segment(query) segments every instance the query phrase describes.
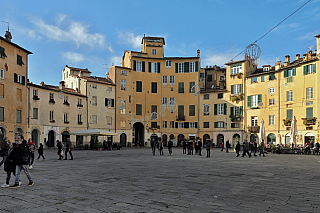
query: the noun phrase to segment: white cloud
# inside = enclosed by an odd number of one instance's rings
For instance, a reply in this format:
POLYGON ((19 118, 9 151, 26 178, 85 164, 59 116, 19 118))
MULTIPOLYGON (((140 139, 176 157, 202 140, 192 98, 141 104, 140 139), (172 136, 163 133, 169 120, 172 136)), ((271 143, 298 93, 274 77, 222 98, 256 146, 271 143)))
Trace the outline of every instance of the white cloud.
MULTIPOLYGON (((204 54, 204 56, 202 60, 201 65, 203 67, 208 66, 212 66, 216 65, 222 67, 225 63, 230 62, 231 59, 237 55, 234 53, 215 53, 213 54, 204 54)), ((242 55, 241 55, 234 59, 235 60, 241 60, 242 55)))
POLYGON ((60 14, 58 17, 57 25, 51 25, 47 23, 41 19, 33 19, 32 22, 38 27, 36 34, 41 34, 46 37, 53 40, 57 41, 66 42, 74 42, 79 48, 81 45, 85 45, 93 47, 108 48, 111 52, 113 51, 111 45, 105 45, 105 36, 101 34, 97 33, 93 34, 89 33, 89 26, 84 24, 80 22, 69 20, 65 28, 60 27, 61 23, 66 21, 66 15, 60 14))
POLYGON ((141 48, 141 46, 142 36, 135 36, 134 33, 124 32, 118 32, 119 43, 122 44, 128 44, 132 46, 133 48, 137 49, 141 48))
POLYGON ((110 63, 111 61, 110 65, 112 65, 112 64, 116 66, 121 66, 122 57, 118 56, 115 56, 111 57, 110 63))
POLYGON ((82 54, 71 52, 65 52, 67 53, 63 53, 63 55, 67 60, 66 64, 67 63, 71 64, 75 64, 75 65, 79 62, 81 62, 85 60, 85 58, 82 54))

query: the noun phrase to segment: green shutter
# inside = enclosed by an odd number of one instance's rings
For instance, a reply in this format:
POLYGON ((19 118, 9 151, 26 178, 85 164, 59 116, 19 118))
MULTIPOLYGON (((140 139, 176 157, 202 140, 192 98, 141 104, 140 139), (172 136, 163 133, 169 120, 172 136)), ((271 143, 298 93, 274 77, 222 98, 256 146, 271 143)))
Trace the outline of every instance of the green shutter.
POLYGON ((230 115, 232 115, 233 117, 234 113, 234 107, 230 107, 230 115))
POLYGON ((240 113, 239 113, 242 117, 243 113, 243 106, 240 106, 240 113))
POLYGON ((309 118, 313 118, 313 107, 309 107, 311 108, 306 108, 306 117, 309 118))
POLYGON ((133 71, 136 71, 136 60, 133 60, 133 71))
POLYGON ((242 84, 240 84, 240 87, 239 92, 242 93, 242 84))
POLYGON ((234 85, 231 85, 231 94, 234 94, 234 85))
POLYGON ((317 63, 313 64, 313 73, 316 73, 316 64, 317 63))
POLYGON ((214 128, 218 128, 218 123, 216 122, 214 122, 214 128))
POLYGON ((292 76, 295 76, 296 74, 296 68, 293 68, 292 71, 292 76))
POLYGON ((307 75, 307 66, 303 66, 303 74, 306 75, 307 75))
POLYGON ((184 62, 184 70, 185 74, 187 72, 189 72, 189 62, 184 62))
POLYGON ((228 104, 224 103, 224 115, 227 115, 227 105, 228 104))
POLYGON ((214 104, 214 115, 217 115, 217 104, 214 104))
POLYGON ((160 73, 160 63, 158 61, 157 66, 157 73, 160 73))
POLYGON ((114 107, 114 99, 111 99, 111 107, 114 107))
POLYGON ((175 73, 178 73, 178 63, 175 63, 175 73))
POLYGON ((290 109, 288 110, 287 111, 287 119, 292 119, 293 117, 293 111, 294 110, 290 109))
POLYGON ((195 72, 198 72, 198 63, 199 65, 198 61, 195 61, 195 72))
POLYGON ((284 77, 288 77, 288 71, 286 70, 284 70, 284 77))
POLYGON ((150 73, 152 68, 151 67, 151 62, 148 62, 148 72, 150 73))
POLYGON ((260 93, 258 96, 258 105, 261 106, 261 101, 262 95, 260 93))
POLYGON ((251 96, 247 96, 247 106, 250 107, 251 107, 251 96))
POLYGON ((145 72, 145 61, 142 61, 142 72, 145 72))

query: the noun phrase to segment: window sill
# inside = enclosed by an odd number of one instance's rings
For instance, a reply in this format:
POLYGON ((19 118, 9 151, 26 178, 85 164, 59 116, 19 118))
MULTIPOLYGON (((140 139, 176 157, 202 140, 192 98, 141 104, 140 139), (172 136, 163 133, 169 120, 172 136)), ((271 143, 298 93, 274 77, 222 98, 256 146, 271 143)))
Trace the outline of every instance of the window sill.
POLYGON ((82 125, 84 123, 82 122, 78 122, 78 125, 82 125))
POLYGON ((83 107, 83 105, 79 105, 78 103, 77 107, 83 107))
POLYGON ((64 123, 69 124, 71 122, 67 121, 64 121, 64 123))
POLYGON ((49 100, 49 103, 55 104, 55 101, 53 100, 49 100))
POLYGON ((50 123, 55 123, 55 120, 51 120, 50 123))
POLYGON ((259 107, 257 106, 255 107, 250 107, 250 109, 259 109, 259 107))
POLYGON ((69 106, 70 104, 68 102, 64 102, 63 104, 69 106))

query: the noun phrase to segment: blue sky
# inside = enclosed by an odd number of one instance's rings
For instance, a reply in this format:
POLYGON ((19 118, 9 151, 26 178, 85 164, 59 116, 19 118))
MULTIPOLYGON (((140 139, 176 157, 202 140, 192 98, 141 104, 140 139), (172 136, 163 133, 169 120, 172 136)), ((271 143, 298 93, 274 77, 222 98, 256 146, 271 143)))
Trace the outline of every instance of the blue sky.
MULTIPOLYGON (((65 65, 82 68, 88 68, 94 75, 104 77, 111 64, 120 65, 124 50, 141 51, 141 40, 144 34, 148 36, 160 36, 165 38, 165 56, 169 57, 182 56, 196 56, 197 49, 201 49, 201 67, 217 65, 221 66, 242 51, 245 47, 258 39, 282 20, 309 0, 200 0, 196 1, 186 0, 157 1, 129 0, 105 1, 101 0, 83 1, 67 0, 45 1, 33 0, 35 1, 18 0, 14 1, 1 1, 2 15, 0 21, 0 33, 3 37, 7 26, 5 22, 9 22, 14 42, 34 53, 29 58, 29 80, 37 84, 43 81, 48 84, 58 85, 62 78, 62 71, 65 65)), ((274 65, 278 57, 283 63, 285 55, 290 55, 293 61, 297 53, 304 54, 311 45, 316 50, 316 40, 314 36, 320 34, 320 0, 313 0, 257 43, 261 49, 259 67, 266 64, 274 65)), ((236 59, 244 59, 243 54, 236 59)))

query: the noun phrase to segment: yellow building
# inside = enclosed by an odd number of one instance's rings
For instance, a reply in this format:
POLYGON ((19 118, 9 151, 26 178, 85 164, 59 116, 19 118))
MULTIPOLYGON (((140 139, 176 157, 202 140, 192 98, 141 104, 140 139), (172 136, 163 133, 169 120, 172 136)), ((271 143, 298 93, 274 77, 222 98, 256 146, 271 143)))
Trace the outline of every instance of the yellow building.
POLYGON ((161 37, 146 37, 144 36, 142 40, 142 52, 130 51, 125 51, 122 60, 122 66, 112 66, 108 72, 108 76, 116 85, 116 101, 117 105, 116 112, 117 134, 116 141, 120 141, 124 145, 129 145, 132 141, 135 145, 138 141, 141 145, 147 145, 152 137, 160 137, 166 142, 171 138, 176 145, 183 139, 197 136, 198 122, 198 97, 191 94, 191 88, 199 83, 200 51, 198 51, 196 57, 164 57, 164 50, 165 40, 161 37), (121 103, 126 108, 121 107, 121 103))
POLYGON ((83 130, 87 130, 87 113, 86 96, 70 88, 66 88, 63 81, 61 81, 59 86, 48 85, 43 82, 39 85, 28 83, 29 95, 29 119, 28 130, 29 134, 28 138, 32 138, 32 141, 39 147, 40 142, 46 146, 55 147, 56 145, 56 139, 66 143, 68 137, 72 141, 73 145, 80 144, 84 144, 85 138, 81 136, 70 135, 71 132, 83 130))
POLYGON ((31 52, 19 46, 11 41, 11 33, 7 31, 6 32, 5 38, 0 36, 0 141, 2 141, 3 137, 7 136, 12 142, 15 141, 16 136, 20 134, 26 137, 27 127, 27 117, 28 113, 27 109, 28 97, 27 85, 28 71, 28 56, 31 52))

